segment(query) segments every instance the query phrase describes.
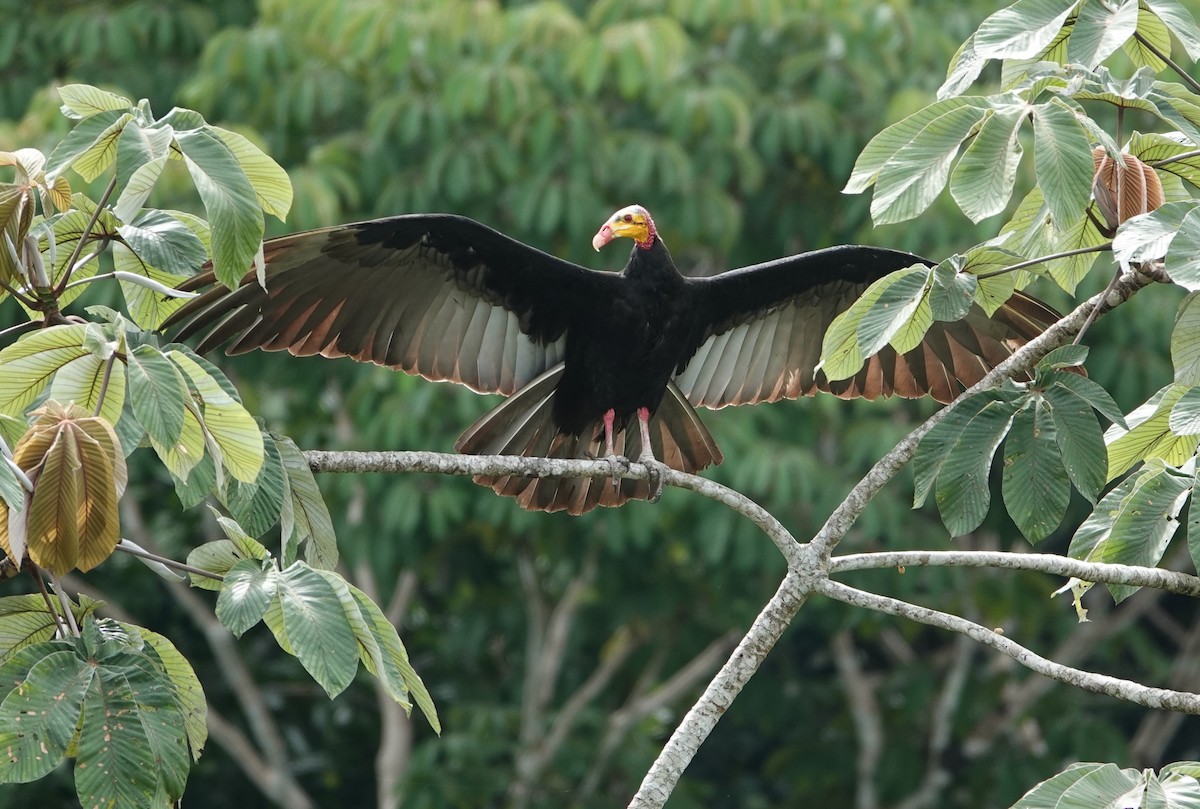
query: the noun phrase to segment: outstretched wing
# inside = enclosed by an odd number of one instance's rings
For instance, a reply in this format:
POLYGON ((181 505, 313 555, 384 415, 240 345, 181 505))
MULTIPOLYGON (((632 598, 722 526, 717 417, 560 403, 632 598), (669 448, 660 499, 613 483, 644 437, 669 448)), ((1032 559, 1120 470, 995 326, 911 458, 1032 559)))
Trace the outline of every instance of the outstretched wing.
POLYGON ((206 330, 198 350, 205 351, 229 341, 231 355, 258 348, 298 355, 346 356, 438 380, 456 381, 480 392, 511 394, 563 359, 566 332, 574 316, 583 316, 617 279, 613 274, 593 271, 543 253, 472 220, 452 215, 405 215, 289 235, 265 243, 265 289, 250 272, 235 291, 217 284, 211 270, 188 280, 181 289, 205 291, 171 316, 163 328, 182 324, 179 340, 206 330))
POLYGON ((674 377, 677 385, 693 405, 714 408, 791 398, 827 391, 844 398, 894 396, 913 398, 928 394, 942 403, 949 401, 1059 317, 1055 311, 1029 296, 1017 293, 990 318, 977 305, 960 321, 934 323, 919 346, 901 356, 889 346, 868 360, 861 371, 851 378, 832 382, 816 369, 825 332, 836 316, 847 309, 872 283, 888 273, 917 264, 931 265, 926 259, 900 251, 843 245, 744 268, 693 281, 703 331, 695 336, 695 352, 674 377))

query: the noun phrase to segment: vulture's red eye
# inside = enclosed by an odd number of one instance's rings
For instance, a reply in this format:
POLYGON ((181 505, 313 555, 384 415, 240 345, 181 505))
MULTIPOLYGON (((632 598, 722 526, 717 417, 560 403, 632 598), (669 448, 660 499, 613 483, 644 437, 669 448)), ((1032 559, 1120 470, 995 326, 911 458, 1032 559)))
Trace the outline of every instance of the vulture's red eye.
POLYGON ((625 214, 623 218, 626 223, 632 222, 633 218, 631 214, 625 214))

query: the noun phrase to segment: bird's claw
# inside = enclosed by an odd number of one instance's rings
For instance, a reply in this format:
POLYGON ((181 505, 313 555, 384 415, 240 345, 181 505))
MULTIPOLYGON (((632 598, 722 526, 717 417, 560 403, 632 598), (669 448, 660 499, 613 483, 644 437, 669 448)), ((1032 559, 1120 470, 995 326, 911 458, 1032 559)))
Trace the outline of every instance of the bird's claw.
POLYGON ((648 501, 652 503, 658 502, 662 495, 664 488, 663 475, 666 465, 659 461, 651 455, 644 455, 639 458, 639 463, 645 465, 648 471, 649 496, 648 501))
POLYGON ((629 459, 623 456, 614 454, 606 456, 605 460, 607 460, 612 470, 610 479, 613 486, 618 486, 623 475, 629 468, 631 463, 629 459))

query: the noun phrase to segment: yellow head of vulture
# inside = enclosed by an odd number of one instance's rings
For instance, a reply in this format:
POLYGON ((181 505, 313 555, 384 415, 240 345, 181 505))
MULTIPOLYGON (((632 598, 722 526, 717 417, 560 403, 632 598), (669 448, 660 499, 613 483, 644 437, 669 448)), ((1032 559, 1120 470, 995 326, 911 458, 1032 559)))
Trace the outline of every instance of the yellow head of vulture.
POLYGON ((614 238, 623 237, 631 238, 640 248, 647 249, 653 245, 656 234, 654 223, 649 213, 644 207, 634 204, 616 211, 602 227, 592 240, 592 246, 598 251, 614 238))

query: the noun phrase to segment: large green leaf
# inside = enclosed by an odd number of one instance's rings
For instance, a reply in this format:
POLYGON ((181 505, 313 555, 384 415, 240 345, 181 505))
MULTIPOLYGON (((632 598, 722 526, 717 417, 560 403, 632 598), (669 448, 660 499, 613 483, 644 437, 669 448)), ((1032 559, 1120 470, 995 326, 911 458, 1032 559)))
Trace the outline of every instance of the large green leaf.
POLYGON ((1040 52, 1055 39, 1068 16, 1074 8, 1077 0, 1017 0, 1019 1, 985 19, 975 33, 975 50, 982 57, 990 59, 1005 59, 1031 57, 1040 52))
POLYGON ((1113 242, 1114 257, 1119 260, 1134 263, 1161 258, 1166 255, 1185 218, 1197 208, 1198 202, 1170 202, 1152 212, 1130 218, 1119 227, 1113 242))
POLYGON ((225 578, 222 584, 216 607, 216 614, 221 623, 238 637, 261 620, 270 602, 275 596, 278 572, 274 565, 254 559, 245 559, 238 562, 224 574, 225 578))
POLYGON ((1192 12, 1177 0, 1143 0, 1154 14, 1162 20, 1169 29, 1183 45, 1189 57, 1194 61, 1200 61, 1200 29, 1192 12))
POLYGON ((132 408, 136 418, 153 440, 164 446, 174 445, 179 439, 183 431, 185 410, 184 401, 187 390, 179 371, 157 348, 148 344, 138 346, 127 354, 128 385, 132 408))
MULTIPOLYGON (((1103 498, 1073 536, 1068 552, 1070 557, 1092 562, 1137 565, 1151 567, 1156 566, 1179 525, 1178 516, 1192 488, 1192 476, 1183 474, 1157 459, 1152 459, 1138 472, 1128 477, 1103 498)), ((1121 602, 1139 588, 1133 586, 1109 584, 1109 589, 1116 601, 1121 602)))
MULTIPOLYGON (((395 627, 389 622, 379 607, 360 590, 352 585, 348 585, 350 593, 362 615, 368 630, 378 651, 378 658, 366 653, 362 658, 365 667, 383 682, 389 694, 395 701, 406 704, 410 695, 421 709, 433 729, 440 734, 441 728, 435 706, 427 689, 409 661, 407 653, 395 627)), ((367 646, 361 651, 368 652, 367 646)))
MULTIPOLYGON (((248 484, 234 479, 227 479, 217 493, 220 500, 247 533, 254 536, 261 536, 279 520, 284 501, 287 494, 285 472, 275 441, 269 435, 263 434, 264 462, 258 476, 253 483, 248 484)), ((293 560, 285 560, 285 565, 293 560)))
POLYGON ((1061 809, 1060 801, 1065 791, 1093 772, 1105 766, 1115 766, 1095 763, 1077 763, 1071 765, 1064 771, 1038 784, 1024 795, 1011 809, 1061 809))
POLYGON ((1010 200, 1023 150, 1018 137, 1021 125, 1028 113, 1026 107, 1015 105, 1008 105, 988 115, 978 133, 968 146, 950 178, 950 192, 955 201, 972 222, 978 222, 1003 211, 1010 200))
POLYGON ((91 182, 113 163, 116 153, 116 145, 122 129, 133 118, 129 112, 115 109, 104 111, 83 119, 56 147, 47 159, 46 174, 52 178, 73 167, 86 181, 91 182))
POLYGON ((115 359, 103 360, 92 353, 64 364, 55 374, 50 387, 50 398, 64 403, 73 402, 90 413, 96 413, 97 405, 101 406, 97 414, 114 424, 119 420, 126 396, 126 377, 125 366, 115 359))
POLYGON ((1097 2, 1086 2, 1081 5, 1068 45, 1068 60, 1072 63, 1082 65, 1087 68, 1095 68, 1133 36, 1138 26, 1139 0, 1122 0, 1114 5, 1097 2))
POLYGON ((1195 436, 1200 435, 1200 388, 1192 387, 1183 394, 1171 409, 1168 422, 1171 431, 1175 434, 1181 436, 1195 436))
POLYGON ((1192 291, 1200 290, 1200 209, 1193 209, 1183 218, 1178 231, 1170 246, 1166 259, 1166 269, 1172 281, 1192 291))
POLYGON ((1086 774, 1075 783, 1064 791, 1060 800, 1056 805, 1058 809, 1097 809, 1097 807, 1141 807, 1146 785, 1146 781, 1138 771, 1131 769, 1120 769, 1114 764, 1106 764, 1086 774))
POLYGON ((122 131, 117 143, 116 158, 116 173, 118 185, 121 189, 113 210, 117 217, 126 223, 133 220, 161 175, 169 156, 174 132, 169 126, 142 127, 135 122, 129 122, 122 131))
POLYGON ((1008 408, 1011 413, 1016 411, 1012 401, 1016 395, 998 390, 988 390, 974 394, 957 403, 951 412, 925 436, 918 447, 914 463, 914 508, 922 506, 941 474, 948 458, 963 442, 963 431, 983 410, 997 406, 1008 408))
POLYGON ((278 448, 287 478, 287 495, 284 501, 281 516, 281 528, 284 547, 282 556, 285 566, 295 560, 296 547, 306 540, 305 559, 311 566, 320 569, 332 569, 338 561, 338 550, 332 520, 319 488, 303 454, 289 437, 277 435, 273 437, 278 448))
POLYGON ((1139 461, 1146 459, 1160 459, 1173 466, 1180 466, 1194 453, 1199 439, 1195 436, 1179 436, 1172 432, 1169 425, 1170 414, 1175 405, 1190 388, 1173 384, 1164 387, 1126 417, 1127 428, 1114 423, 1105 433, 1105 441, 1108 447, 1108 475, 1113 479, 1123 474, 1139 461))
POLYGON ((1050 211, 1053 222, 1061 229, 1080 219, 1090 198, 1094 166, 1089 140, 1073 109, 1057 97, 1034 107, 1034 151, 1036 175, 1050 211))
POLYGON ((1035 395, 1013 418, 1005 444, 1002 483, 1003 498, 1009 514, 1027 539, 1035 543, 1050 535, 1061 522, 1070 498, 1070 483, 1059 452, 1057 433, 1058 429, 1049 400, 1035 395))
MULTIPOLYGON (((93 680, 94 670, 73 651, 54 644, 59 650, 49 652, 26 669, 24 656, 13 657, 0 671, 0 679, 7 680, 13 676, 20 676, 21 684, 9 692, 0 705, 0 748, 6 752, 0 758, 0 782, 30 782, 47 774, 63 760, 75 734, 85 696, 93 680)), ((25 647, 30 650, 44 647, 25 647)))
POLYGON ((932 122, 949 113, 964 108, 976 108, 981 118, 988 105, 988 100, 981 97, 956 97, 934 103, 886 128, 871 140, 858 157, 849 180, 843 190, 844 193, 860 193, 875 183, 881 170, 899 151, 913 142, 932 122))
POLYGON ((225 468, 240 481, 251 483, 257 478, 264 461, 264 447, 262 435, 254 419, 237 400, 227 392, 217 379, 191 357, 181 351, 171 350, 165 354, 181 371, 203 403, 203 428, 219 448, 225 468))
POLYGON ((38 330, 26 335, 15 343, 0 351, 0 412, 18 417, 30 405, 47 386, 56 371, 71 361, 90 354, 84 343, 86 327, 82 324, 70 324, 38 330))
POLYGON ((189 663, 170 641, 162 635, 137 626, 136 631, 155 652, 162 671, 169 678, 174 690, 174 697, 181 713, 192 760, 198 760, 207 738, 207 727, 206 723, 207 705, 201 685, 189 663))
POLYGON ((207 128, 228 147, 237 161, 253 189, 263 211, 284 221, 291 206, 293 193, 291 183, 285 170, 247 138, 236 132, 211 125, 207 128))
POLYGON ((84 704, 82 724, 78 742, 75 784, 78 797, 83 806, 117 806, 138 809, 154 807, 159 787, 158 764, 133 691, 127 679, 111 669, 101 669, 102 676, 93 678, 84 704))
POLYGON ((212 257, 214 270, 219 280, 232 288, 236 287, 251 265, 261 246, 264 229, 263 212, 254 189, 235 156, 226 145, 203 129, 176 133, 175 141, 183 153, 190 174, 204 204, 212 230, 212 257))
POLYGON ((358 661, 357 639, 342 608, 337 590, 319 573, 298 561, 278 575, 277 596, 284 633, 282 639, 268 618, 268 624, 285 650, 289 646, 305 668, 330 696, 334 697, 348 686, 357 671, 358 661))
POLYGON ((1063 464, 1071 481, 1079 492, 1091 502, 1095 503, 1107 479, 1107 455, 1102 431, 1088 402, 1074 393, 1070 387, 1059 383, 1068 377, 1075 378, 1075 374, 1059 373, 1054 375, 1055 383, 1046 389, 1044 394, 1051 407, 1051 414, 1056 428, 1055 437, 1063 464))
POLYGON ((129 111, 133 106, 133 102, 128 98, 85 84, 69 84, 59 86, 56 90, 63 103, 62 111, 68 118, 83 119, 108 111, 129 111))
POLYGON ((930 270, 924 267, 915 267, 891 273, 879 281, 880 293, 864 314, 858 329, 858 346, 860 355, 865 358, 873 355, 895 339, 900 339, 904 344, 897 346, 897 353, 904 353, 913 347, 907 334, 900 333, 915 321, 921 333, 916 336, 917 343, 932 322, 928 301, 930 270))
POLYGON ((968 137, 984 118, 987 111, 974 106, 961 106, 934 118, 905 145, 889 158, 877 175, 875 192, 871 204, 871 215, 876 224, 894 223, 915 217, 924 211, 946 185, 952 162, 963 140, 968 137))

